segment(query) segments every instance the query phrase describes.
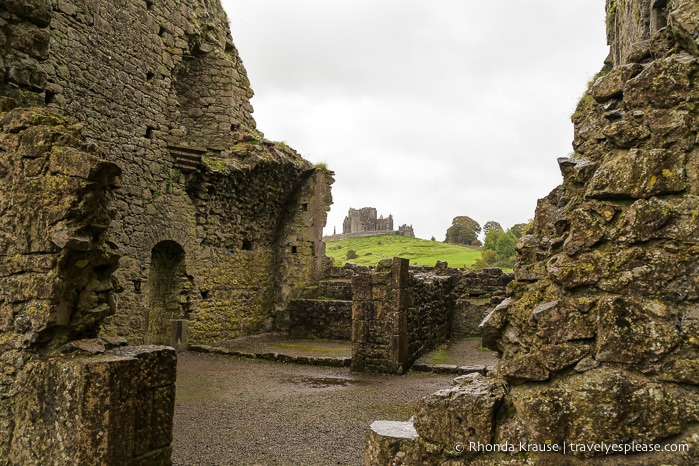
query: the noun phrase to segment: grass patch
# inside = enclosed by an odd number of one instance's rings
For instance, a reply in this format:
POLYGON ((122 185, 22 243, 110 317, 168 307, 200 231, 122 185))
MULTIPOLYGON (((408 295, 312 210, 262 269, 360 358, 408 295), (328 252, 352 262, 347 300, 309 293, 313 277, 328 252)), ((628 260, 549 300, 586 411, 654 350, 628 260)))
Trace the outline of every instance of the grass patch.
POLYGON ((448 349, 446 345, 441 345, 441 346, 429 353, 428 354, 429 357, 424 360, 425 363, 434 365, 441 364, 446 364, 449 357, 449 353, 448 349))
POLYGON ((348 346, 336 347, 338 346, 331 346, 330 342, 323 340, 318 340, 317 344, 312 341, 304 340, 306 341, 294 342, 286 342, 276 343, 272 346, 279 349, 279 352, 289 351, 301 354, 323 357, 340 357, 347 356, 350 350, 348 346))
POLYGON ((398 235, 379 235, 326 242, 326 254, 333 259, 333 265, 340 267, 349 261, 364 266, 374 266, 382 259, 397 257, 409 259, 411 265, 434 266, 437 261, 445 261, 452 267, 470 267, 482 256, 479 249, 416 238, 410 238, 398 235), (349 249, 355 251, 358 257, 347 261, 346 255, 349 249))

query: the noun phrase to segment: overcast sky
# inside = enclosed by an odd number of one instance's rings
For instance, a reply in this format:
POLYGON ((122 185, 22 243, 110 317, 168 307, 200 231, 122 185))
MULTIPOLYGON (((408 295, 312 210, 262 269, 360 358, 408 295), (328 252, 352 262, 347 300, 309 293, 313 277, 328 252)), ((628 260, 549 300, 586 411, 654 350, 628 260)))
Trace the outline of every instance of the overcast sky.
POLYGON ((252 100, 258 127, 269 140, 284 141, 311 162, 324 162, 336 175, 326 233, 342 232, 342 222, 349 208, 376 207, 381 215, 393 214, 395 226, 412 223, 417 237, 442 241, 454 216, 467 215, 482 224, 493 219, 506 228, 533 218, 536 202, 562 181, 556 159, 571 153, 572 129, 570 117, 589 80, 600 69, 608 52, 604 27, 604 0, 221 0, 229 16, 233 37, 248 73, 255 96, 252 100))

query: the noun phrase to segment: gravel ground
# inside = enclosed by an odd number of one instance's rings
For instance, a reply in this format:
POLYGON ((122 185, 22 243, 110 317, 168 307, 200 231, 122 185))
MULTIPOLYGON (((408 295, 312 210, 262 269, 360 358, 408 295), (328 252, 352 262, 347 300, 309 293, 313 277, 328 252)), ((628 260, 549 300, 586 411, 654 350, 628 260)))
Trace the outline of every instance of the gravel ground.
POLYGON ((174 424, 173 461, 175 465, 187 466, 204 465, 363 465, 364 442, 371 423, 376 420, 406 420, 412 416, 414 407, 418 399, 439 389, 450 386, 453 376, 411 372, 403 376, 390 376, 352 373, 347 369, 284 364, 222 355, 183 352, 178 355, 177 393, 174 424))

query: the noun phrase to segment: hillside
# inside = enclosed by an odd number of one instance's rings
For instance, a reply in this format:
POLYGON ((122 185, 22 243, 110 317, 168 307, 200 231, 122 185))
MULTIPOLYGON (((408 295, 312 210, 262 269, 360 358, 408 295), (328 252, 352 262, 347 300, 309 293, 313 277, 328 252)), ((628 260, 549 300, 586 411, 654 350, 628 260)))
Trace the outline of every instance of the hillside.
POLYGON ((480 250, 451 244, 414 238, 410 238, 398 235, 381 235, 326 242, 326 254, 333 259, 335 266, 343 266, 347 261, 366 266, 375 265, 382 259, 396 257, 396 256, 409 259, 411 265, 421 265, 434 266, 437 260, 448 262, 451 267, 470 267, 481 255, 480 250), (347 260, 347 250, 355 250, 358 258, 347 260))

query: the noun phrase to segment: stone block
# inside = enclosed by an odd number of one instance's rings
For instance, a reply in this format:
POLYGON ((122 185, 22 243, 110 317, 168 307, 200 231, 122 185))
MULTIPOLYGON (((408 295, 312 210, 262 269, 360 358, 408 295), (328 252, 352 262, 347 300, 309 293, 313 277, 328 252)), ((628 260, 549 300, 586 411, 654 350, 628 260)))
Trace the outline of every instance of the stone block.
POLYGON ((145 345, 119 348, 110 351, 111 354, 133 358, 138 361, 139 369, 139 385, 144 389, 153 389, 173 385, 176 379, 176 354, 173 348, 165 346, 145 345))
POLYGON ((681 153, 670 153, 665 149, 645 149, 620 150, 611 154, 592 176, 586 192, 586 197, 601 199, 613 199, 621 196, 631 198, 646 198, 657 195, 681 192, 686 189, 685 170, 685 155, 681 153))
POLYGON ((352 295, 354 301, 367 301, 371 300, 371 276, 368 274, 357 274, 352 277, 352 295))
POLYGON ((511 299, 509 297, 489 312, 488 314, 482 321, 478 327, 480 331, 482 339, 482 345, 493 350, 497 350, 497 341, 501 334, 506 321, 507 310, 511 303, 511 299))
POLYGON ((507 380, 512 383, 521 383, 525 381, 544 381, 548 379, 550 375, 549 370, 545 367, 537 356, 530 354, 525 354, 513 358, 503 359, 498 367, 499 373, 507 380))
POLYGON ((512 388, 511 394, 518 417, 530 434, 530 441, 537 443, 550 442, 561 445, 564 441, 570 443, 629 443, 633 441, 640 443, 650 443, 680 433, 693 415, 686 408, 696 404, 696 393, 687 399, 670 384, 665 385, 650 380, 639 374, 611 368, 601 367, 564 378, 545 386, 529 384, 512 388))
POLYGON ((111 355, 102 355, 75 359, 62 358, 31 363, 20 376, 20 391, 14 401, 15 429, 9 459, 17 464, 127 464, 133 453, 135 385, 133 381, 138 375, 138 362, 133 358, 111 355))
POLYGON ((451 388, 440 390, 420 400, 417 407, 414 422, 417 433, 425 440, 452 448, 455 443, 461 443, 466 445, 470 442, 492 443, 495 425, 495 413, 499 407, 505 394, 504 385, 500 381, 488 379, 479 374, 469 374, 455 379, 455 385, 451 388))
POLYGON ((600 361, 615 362, 620 362, 629 364, 654 361, 673 350, 681 342, 681 337, 676 325, 677 321, 675 316, 668 315, 664 305, 656 303, 644 303, 631 298, 604 298, 598 303, 597 322, 598 346, 595 358, 600 361))
POLYGON ((406 288, 408 285, 409 275, 408 277, 409 267, 409 261, 408 259, 396 257, 393 261, 391 269, 391 287, 395 289, 396 288, 406 288))

